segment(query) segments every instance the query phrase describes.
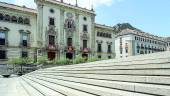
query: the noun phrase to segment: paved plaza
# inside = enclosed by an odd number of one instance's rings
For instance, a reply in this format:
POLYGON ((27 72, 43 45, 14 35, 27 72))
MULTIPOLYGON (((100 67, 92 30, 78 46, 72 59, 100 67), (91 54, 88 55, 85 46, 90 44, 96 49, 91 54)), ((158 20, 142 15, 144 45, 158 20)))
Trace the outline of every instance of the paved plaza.
POLYGON ((18 77, 14 75, 12 75, 11 78, 6 78, 0 77, 0 96, 27 96, 29 95, 25 94, 25 90, 23 90, 23 88, 20 83, 19 77, 18 77))

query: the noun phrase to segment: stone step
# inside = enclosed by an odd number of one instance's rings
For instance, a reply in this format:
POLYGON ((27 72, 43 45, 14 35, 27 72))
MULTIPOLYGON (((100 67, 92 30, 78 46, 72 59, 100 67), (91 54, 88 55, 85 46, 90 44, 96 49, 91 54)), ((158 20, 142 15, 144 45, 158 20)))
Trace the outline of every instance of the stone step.
POLYGON ((92 85, 103 87, 115 89, 117 89, 131 91, 136 92, 149 94, 162 95, 166 95, 170 94, 170 86, 166 85, 160 85, 152 84, 138 83, 126 82, 114 81, 98 80, 93 79, 77 78, 71 77, 55 76, 48 76, 40 75, 36 75, 35 79, 36 78, 38 78, 48 80, 50 81, 55 80, 61 80, 71 82, 83 84, 92 85))
POLYGON ((83 64, 79 64, 73 65, 61 66, 52 68, 42 69, 45 70, 49 70, 62 69, 66 69, 79 68, 94 67, 98 67, 98 66, 102 67, 109 66, 116 66, 120 65, 118 66, 123 65, 136 65, 151 64, 161 64, 170 63, 170 58, 164 58, 160 59, 156 59, 148 60, 142 61, 144 60, 139 61, 135 61, 123 62, 119 61, 121 62, 105 62, 101 61, 100 63, 96 62, 87 63, 83 64))
POLYGON ((127 58, 114 59, 106 60, 99 61, 88 63, 80 64, 72 65, 62 66, 50 68, 46 68, 49 69, 64 68, 81 67, 79 66, 83 67, 83 66, 85 67, 90 66, 88 67, 93 66, 99 65, 103 66, 101 65, 105 66, 105 64, 124 65, 135 64, 139 64, 143 63, 141 64, 154 63, 159 63, 166 62, 170 62, 170 55, 169 57, 170 51, 165 51, 167 52, 162 52, 150 54, 136 56, 132 56, 127 58))
MULTIPOLYGON (((24 80, 20 78, 20 82, 21 84, 24 88, 24 90, 26 90, 29 96, 45 96, 45 94, 44 94, 37 89, 32 86, 28 83, 24 81, 24 80)), ((20 91, 21 91, 21 90, 20 89, 20 91)))
MULTIPOLYGON (((98 95, 99 96, 155 96, 150 94, 138 93, 134 92, 126 91, 115 89, 108 88, 104 87, 97 86, 84 83, 72 82, 64 80, 54 79, 42 77, 36 76, 37 77, 33 76, 35 77, 31 76, 27 76, 24 78, 28 78, 37 81, 35 82, 43 83, 45 83, 41 81, 51 82, 49 83, 53 82, 54 84, 68 86, 66 87, 72 88, 83 91, 93 93, 98 95)), ((84 95, 87 96, 89 95, 84 95)), ((80 94, 79 96, 81 96, 80 94)))
POLYGON ((40 73, 44 73, 59 74, 65 73, 68 74, 96 74, 111 75, 135 75, 150 76, 170 76, 170 69, 141 69, 137 70, 139 69, 125 70, 126 69, 121 70, 117 69, 118 70, 114 69, 116 70, 83 70, 73 71, 75 70, 71 71, 61 71, 63 70, 57 71, 39 71, 40 73))
MULTIPOLYGON (((53 90, 53 89, 48 88, 38 83, 32 81, 26 78, 24 78, 22 77, 23 80, 28 83, 29 81, 29 86, 30 84, 33 88, 38 89, 36 90, 40 92, 44 95, 42 96, 67 96, 65 95, 64 95, 58 92, 53 90)), ((32 96, 32 92, 31 95, 32 96)))
MULTIPOLYGON (((163 63, 165 64, 161 63, 162 64, 158 63, 160 64, 145 64, 141 65, 143 64, 137 65, 139 64, 135 65, 107 65, 107 64, 104 66, 98 66, 88 67, 84 67, 70 68, 62 68, 50 69, 53 71, 75 71, 88 70, 86 71, 91 70, 116 70, 120 69, 118 70, 122 69, 121 70, 125 69, 126 71, 126 69, 130 70, 131 68, 131 70, 138 69, 170 69, 170 63, 163 63)), ((39 72, 47 71, 51 71, 49 70, 42 70, 39 72)))
MULTIPOLYGON (((87 92, 83 92, 73 89, 72 89, 68 87, 63 86, 48 82, 41 80, 40 79, 38 83, 37 80, 39 79, 36 79, 24 76, 23 78, 29 82, 33 85, 37 85, 35 87, 37 88, 38 87, 42 88, 40 87, 43 86, 47 88, 58 92, 63 94, 63 96, 98 96, 98 95, 87 93, 89 92, 85 93, 87 92)), ((52 95, 49 95, 50 92, 46 91, 45 90, 46 96, 60 96, 58 95, 54 95, 56 94, 52 95)))
POLYGON ((34 75, 39 75, 48 76, 46 77, 51 76, 57 77, 59 76, 66 77, 81 78, 89 79, 102 80, 111 81, 115 81, 130 82, 139 83, 154 84, 159 84, 166 85, 164 84, 170 85, 170 77, 168 76, 143 76, 127 75, 108 75, 92 74, 64 74, 66 73, 61 74, 57 74, 43 73, 38 73, 34 75))

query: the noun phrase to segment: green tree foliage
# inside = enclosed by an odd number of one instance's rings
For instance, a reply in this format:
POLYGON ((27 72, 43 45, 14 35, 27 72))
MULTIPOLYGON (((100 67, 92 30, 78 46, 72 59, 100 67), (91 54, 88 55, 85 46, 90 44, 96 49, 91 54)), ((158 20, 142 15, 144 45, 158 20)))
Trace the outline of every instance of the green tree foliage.
POLYGON ((119 33, 120 32, 125 29, 129 29, 141 31, 141 30, 138 29, 132 26, 132 25, 128 23, 124 23, 120 24, 120 23, 114 26, 113 27, 115 32, 119 33))
POLYGON ((13 58, 9 60, 8 64, 20 65, 25 64, 29 64, 33 63, 33 59, 31 58, 21 58, 17 57, 19 58, 13 58))
POLYGON ((37 64, 46 64, 48 60, 47 56, 41 56, 37 58, 37 64))

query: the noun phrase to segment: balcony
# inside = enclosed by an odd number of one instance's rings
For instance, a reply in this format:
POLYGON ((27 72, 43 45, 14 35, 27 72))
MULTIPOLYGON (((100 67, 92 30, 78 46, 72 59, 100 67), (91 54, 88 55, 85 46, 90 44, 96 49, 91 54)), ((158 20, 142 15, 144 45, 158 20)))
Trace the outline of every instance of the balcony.
POLYGON ((52 44, 48 44, 50 45, 47 45, 47 50, 50 51, 57 51, 59 49, 55 46, 57 45, 52 44))
POLYGON ((28 41, 24 41, 20 43, 19 46, 19 47, 24 48, 30 48, 30 43, 26 42, 28 41))
POLYGON ((90 52, 90 48, 80 48, 81 52, 85 53, 89 53, 90 52))
POLYGON ((75 49, 73 46, 68 46, 66 47, 65 48, 65 52, 69 53, 73 53, 75 49))
POLYGON ((144 46, 141 46, 141 49, 144 49, 144 46))
POLYGON ((112 50, 108 50, 107 53, 110 54, 112 53, 112 50))
POLYGON ((99 53, 103 53, 101 52, 103 51, 98 49, 97 52, 99 53))
POLYGON ((140 46, 137 46, 137 48, 140 48, 140 46))

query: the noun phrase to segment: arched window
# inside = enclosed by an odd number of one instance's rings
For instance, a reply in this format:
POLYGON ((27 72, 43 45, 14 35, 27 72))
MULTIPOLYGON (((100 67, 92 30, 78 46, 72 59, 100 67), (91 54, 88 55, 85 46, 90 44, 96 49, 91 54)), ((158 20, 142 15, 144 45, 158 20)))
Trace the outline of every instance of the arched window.
POLYGON ((23 24, 23 18, 21 17, 18 18, 18 23, 23 24))
POLYGON ((17 21, 17 17, 16 16, 12 16, 11 19, 11 21, 16 23, 17 21))
POLYGON ((4 18, 3 14, 1 12, 0 14, 0 20, 3 20, 4 18))
POLYGON ((10 21, 10 17, 7 13, 4 18, 5 21, 10 21))
POLYGON ((28 24, 29 26, 30 22, 30 19, 29 18, 25 18, 24 20, 24 24, 28 24))

